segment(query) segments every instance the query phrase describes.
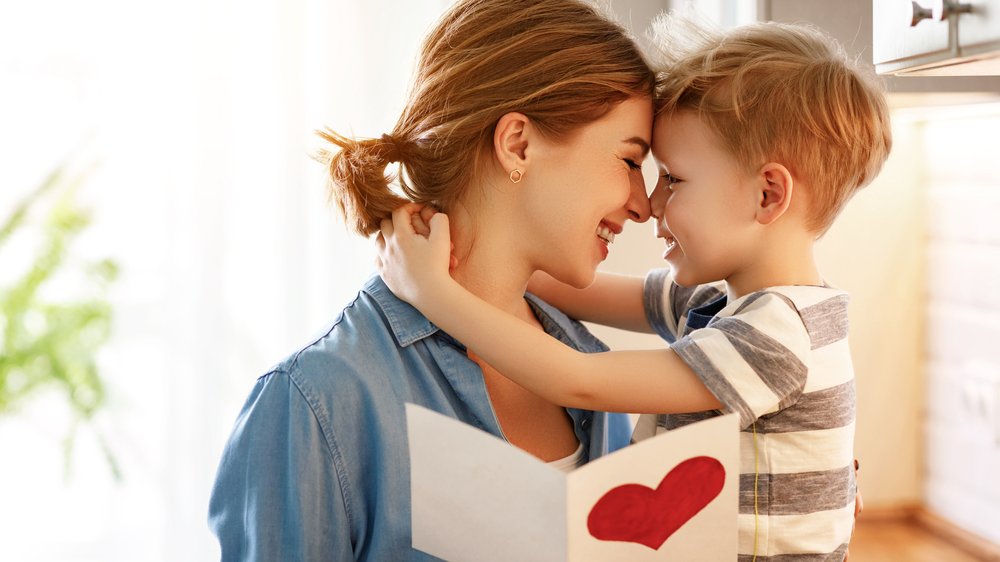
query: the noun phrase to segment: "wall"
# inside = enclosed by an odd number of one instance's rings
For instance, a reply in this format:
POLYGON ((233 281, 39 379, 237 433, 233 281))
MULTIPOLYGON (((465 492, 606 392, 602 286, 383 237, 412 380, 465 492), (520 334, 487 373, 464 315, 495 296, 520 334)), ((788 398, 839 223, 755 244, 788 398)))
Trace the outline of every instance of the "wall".
POLYGON ((997 290, 1000 273, 1000 173, 996 171, 997 156, 995 131, 1000 130, 1000 104, 964 107, 939 114, 925 125, 925 152, 920 161, 926 164, 929 213, 927 319, 927 387, 924 432, 926 440, 924 495, 928 507, 966 528, 1000 543, 1000 356, 1000 294, 997 290))
POLYGON ((828 283, 850 292, 850 342, 855 365, 858 397, 858 413, 855 452, 862 466, 861 485, 868 508, 916 504, 920 498, 920 410, 923 388, 923 312, 921 304, 924 292, 924 217, 922 171, 914 163, 920 160, 921 140, 919 123, 893 117, 894 148, 878 179, 856 195, 818 246, 817 260, 828 283))

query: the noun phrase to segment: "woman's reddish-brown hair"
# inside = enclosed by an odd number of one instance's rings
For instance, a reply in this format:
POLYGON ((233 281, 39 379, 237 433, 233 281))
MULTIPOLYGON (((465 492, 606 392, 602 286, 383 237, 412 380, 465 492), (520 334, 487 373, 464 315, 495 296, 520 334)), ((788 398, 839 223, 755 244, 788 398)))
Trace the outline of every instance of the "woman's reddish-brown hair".
POLYGON ((656 78, 633 41, 624 30, 591 5, 579 0, 460 0, 443 17, 424 41, 406 107, 392 132, 377 138, 356 140, 329 130, 318 133, 333 146, 318 156, 328 165, 331 198, 337 203, 352 229, 367 236, 379 229, 379 222, 405 201, 389 187, 396 180, 407 200, 434 204, 446 211, 464 196, 491 148, 495 125, 501 116, 514 110, 528 116, 542 133, 557 139, 603 116, 615 105, 633 96, 652 96, 656 78), (385 172, 388 163, 400 162, 399 178, 385 172))

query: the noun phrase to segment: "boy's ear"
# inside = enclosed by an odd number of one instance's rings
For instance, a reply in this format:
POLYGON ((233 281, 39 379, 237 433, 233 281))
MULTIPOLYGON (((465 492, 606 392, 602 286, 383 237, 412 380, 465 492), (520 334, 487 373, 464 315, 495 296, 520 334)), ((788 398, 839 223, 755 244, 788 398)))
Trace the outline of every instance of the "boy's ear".
POLYGON ((529 139, 533 133, 532 124, 528 117, 523 114, 515 112, 510 112, 502 116, 498 121, 495 129, 493 141, 494 153, 501 167, 508 173, 516 169, 525 174, 528 161, 528 149, 529 139))
POLYGON ((789 208, 794 188, 794 182, 791 174, 786 167, 777 163, 771 162, 764 165, 759 171, 757 177, 758 187, 756 213, 756 219, 758 223, 765 225, 771 224, 785 213, 789 208))

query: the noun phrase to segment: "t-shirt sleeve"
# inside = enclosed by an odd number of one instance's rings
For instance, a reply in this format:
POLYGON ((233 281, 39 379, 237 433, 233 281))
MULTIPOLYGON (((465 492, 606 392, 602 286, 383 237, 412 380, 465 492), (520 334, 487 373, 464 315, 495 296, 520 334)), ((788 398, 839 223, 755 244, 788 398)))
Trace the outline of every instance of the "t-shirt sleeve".
POLYGON ((651 270, 645 277, 643 293, 643 305, 647 321, 657 334, 670 343, 675 342, 679 334, 683 333, 686 317, 689 311, 724 295, 725 291, 723 283, 715 283, 690 287, 684 287, 675 283, 671 277, 669 268, 651 270))
POLYGON ((740 305, 735 314, 714 320, 706 327, 692 332, 674 343, 671 348, 696 374, 723 405, 725 411, 739 414, 742 428, 748 428, 757 418, 794 404, 803 392, 808 374, 806 359, 810 349, 809 335, 795 306, 785 296, 766 292, 753 295, 740 305))
POLYGON ((676 302, 677 293, 684 291, 671 280, 669 269, 657 269, 649 272, 645 277, 643 295, 644 309, 647 321, 657 334, 669 342, 674 342, 678 332, 680 309, 684 303, 676 302))

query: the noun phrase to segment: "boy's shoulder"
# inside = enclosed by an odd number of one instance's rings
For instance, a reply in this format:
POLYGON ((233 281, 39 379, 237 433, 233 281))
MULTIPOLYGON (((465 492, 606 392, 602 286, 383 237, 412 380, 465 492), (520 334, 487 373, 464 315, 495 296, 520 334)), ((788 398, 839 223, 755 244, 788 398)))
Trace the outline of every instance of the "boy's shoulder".
POLYGON ((843 290, 828 286, 798 285, 769 287, 752 293, 730 303, 718 314, 716 318, 736 317, 751 324, 763 324, 780 321, 794 315, 798 318, 809 337, 812 349, 814 349, 845 339, 847 335, 849 295, 843 290))
POLYGON ((841 309, 846 308, 850 297, 846 291, 826 285, 788 285, 768 287, 749 294, 728 304, 722 314, 732 315, 753 306, 772 305, 783 302, 788 306, 800 312, 818 307, 825 309, 841 309))

